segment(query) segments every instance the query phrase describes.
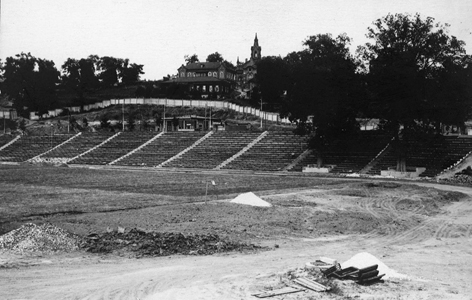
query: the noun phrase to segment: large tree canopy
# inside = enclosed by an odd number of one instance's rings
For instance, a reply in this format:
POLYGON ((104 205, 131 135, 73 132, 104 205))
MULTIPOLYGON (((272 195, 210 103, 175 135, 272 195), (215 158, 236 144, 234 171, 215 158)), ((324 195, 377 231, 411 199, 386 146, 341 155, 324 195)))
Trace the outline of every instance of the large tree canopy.
POLYGON ((76 94, 78 98, 82 100, 86 91, 97 88, 99 85, 99 81, 95 71, 95 64, 96 66, 95 56, 92 55, 87 58, 78 60, 76 59, 68 58, 62 66, 62 83, 65 88, 72 91, 76 94))
POLYGON ((263 102, 265 108, 271 110, 279 108, 290 81, 287 63, 280 57, 273 56, 264 57, 257 62, 257 72, 255 77, 259 87, 253 92, 252 96, 253 104, 257 106, 259 101, 263 102))
POLYGON ((222 62, 224 61, 223 57, 220 53, 216 52, 215 53, 209 54, 206 60, 208 62, 222 62))
POLYGON ((199 62, 198 55, 196 54, 192 54, 194 55, 185 55, 184 57, 186 64, 195 63, 195 62, 199 62))
POLYGON ((52 61, 47 60, 34 57, 29 53, 22 53, 12 57, 8 57, 2 67, 3 77, 4 80, 0 86, 2 93, 10 96, 13 100, 14 106, 20 114, 27 116, 28 111, 38 111, 42 113, 46 112, 54 103, 57 99, 56 89, 56 85, 59 81, 59 72, 52 61))
POLYGON ((290 73, 291 80, 281 113, 298 122, 298 129, 300 133, 312 132, 311 146, 319 151, 321 157, 324 147, 329 143, 349 140, 359 128, 356 119, 359 96, 359 86, 355 60, 349 52, 348 47, 350 40, 345 34, 334 38, 327 33, 309 37, 304 43, 306 50, 291 53, 284 58, 290 73), (311 120, 307 122, 311 115, 311 120))
POLYGON ((385 126, 395 138, 399 160, 397 166, 400 171, 404 171, 406 167, 407 148, 402 144, 402 140, 407 141, 413 133, 423 134, 434 130, 439 133, 441 124, 462 124, 470 116, 471 98, 467 94, 467 59, 464 48, 464 43, 453 36, 449 36, 447 32, 448 25, 443 25, 435 22, 433 18, 422 19, 420 15, 396 14, 390 14, 374 22, 367 35, 372 41, 361 48, 361 52, 368 65, 368 87, 372 97, 371 109, 373 113, 384 121, 385 126))

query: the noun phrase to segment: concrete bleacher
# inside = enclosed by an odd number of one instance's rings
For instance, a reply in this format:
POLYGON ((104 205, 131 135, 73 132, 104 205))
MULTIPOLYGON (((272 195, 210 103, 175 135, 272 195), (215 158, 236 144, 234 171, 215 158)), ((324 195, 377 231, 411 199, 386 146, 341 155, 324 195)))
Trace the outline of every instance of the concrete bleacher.
POLYGON ((22 136, 16 141, 4 149, 0 150, 0 161, 7 162, 24 162, 47 151, 68 140, 73 135, 65 134, 60 135, 46 136, 22 136))
MULTIPOLYGON (((344 149, 335 146, 327 147, 327 148, 322 155, 324 165, 336 165, 331 171, 331 173, 357 173, 365 167, 389 142, 389 137, 378 133, 374 131, 362 131, 359 135, 357 142, 353 142, 344 149)), ((308 164, 313 165, 317 165, 317 155, 316 151, 314 151, 293 168, 292 171, 302 171, 302 168, 308 164)))
MULTIPOLYGON (((472 138, 453 136, 455 137, 447 137, 428 142, 412 141, 408 143, 408 151, 406 161, 407 168, 410 167, 425 167, 426 171, 419 175, 422 177, 433 177, 437 175, 442 171, 454 164, 461 159, 471 151, 472 151, 472 138)), ((370 175, 380 175, 381 171, 390 168, 396 167, 397 159, 395 152, 391 150, 383 156, 368 173, 370 175)))
POLYGON ((143 144, 157 134, 156 132, 124 132, 99 147, 71 161, 70 163, 75 164, 105 165, 125 155, 143 144))
MULTIPOLYGON (((282 171, 296 164, 290 171, 299 172, 308 164, 317 164, 316 150, 296 160, 306 149, 306 138, 295 135, 290 132, 276 131, 261 132, 233 131, 197 132, 122 132, 118 134, 107 132, 85 132, 76 136, 67 134, 48 136, 21 136, 13 143, 7 144, 17 136, 8 135, 0 136, 0 149, 3 145, 9 145, 0 150, 0 162, 21 162, 37 160, 75 164, 104 165, 112 162, 117 165, 174 168, 186 168, 267 171, 282 171)), ((323 164, 336 166, 331 173, 357 173, 361 171, 371 175, 380 175, 380 171, 396 166, 397 160, 392 147, 387 147, 383 154, 373 160, 386 146, 391 139, 374 131, 361 133, 359 139, 343 149, 334 145, 323 153, 323 164)), ((429 142, 411 141, 408 147, 407 167, 425 167, 426 171, 419 176, 433 177, 462 159, 472 151, 472 138, 461 136, 445 136, 429 142)))
POLYGON ((300 136, 295 135, 291 132, 277 131, 272 131, 260 141, 240 156, 227 165, 222 168, 225 169, 250 170, 265 171, 281 171, 286 167, 306 149, 306 139, 300 136))
POLYGON ((0 148, 5 145, 11 141, 15 138, 15 136, 9 135, 0 135, 0 148))
POLYGON ((116 163, 117 165, 140 166, 156 166, 174 156, 189 147, 206 134, 206 132, 200 132, 167 132, 136 152, 116 163))
POLYGON ((241 132, 217 131, 212 135, 201 143, 180 157, 164 165, 164 167, 181 168, 192 168, 213 169, 237 153, 260 135, 260 132, 241 132))
POLYGON ((89 132, 85 132, 80 135, 76 137, 69 142, 41 156, 42 158, 63 159, 70 159, 77 156, 98 145, 113 135, 115 133, 105 132, 97 132, 93 133, 89 132))

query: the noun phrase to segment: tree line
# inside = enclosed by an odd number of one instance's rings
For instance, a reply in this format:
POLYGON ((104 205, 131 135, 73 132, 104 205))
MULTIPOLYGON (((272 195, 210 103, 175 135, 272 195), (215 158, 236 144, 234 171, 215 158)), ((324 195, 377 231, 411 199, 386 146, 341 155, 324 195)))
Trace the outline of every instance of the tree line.
POLYGON ((124 59, 107 56, 100 57, 96 55, 91 55, 86 58, 78 59, 68 58, 61 67, 62 71, 58 71, 53 61, 35 57, 29 53, 22 53, 11 57, 7 57, 4 63, 0 61, 0 90, 3 95, 8 95, 13 101, 14 107, 20 115, 26 115, 30 111, 37 111, 41 114, 57 106, 58 96, 57 89, 64 89, 66 93, 72 94, 79 104, 83 101, 87 92, 94 91, 121 84, 126 85, 135 83, 140 80, 140 75, 144 73, 142 64, 130 63, 129 59, 124 59))
POLYGON ((359 130, 358 118, 379 118, 382 131, 393 137, 393 144, 399 158, 397 167, 399 171, 405 171, 408 141, 440 136, 443 125, 453 125, 462 128, 472 115, 472 57, 466 54, 464 42, 448 34, 448 25, 438 23, 431 17, 423 18, 418 14, 390 14, 375 21, 368 29, 367 35, 369 42, 359 47, 354 55, 349 51, 350 39, 345 33, 335 37, 329 34, 320 34, 308 37, 303 44, 304 50, 290 53, 284 57, 264 57, 257 65, 257 88, 252 95, 253 104, 263 103, 267 107, 297 122, 297 133, 310 135, 310 145, 317 151, 320 159, 329 145, 344 143, 346 148, 354 141, 359 130))

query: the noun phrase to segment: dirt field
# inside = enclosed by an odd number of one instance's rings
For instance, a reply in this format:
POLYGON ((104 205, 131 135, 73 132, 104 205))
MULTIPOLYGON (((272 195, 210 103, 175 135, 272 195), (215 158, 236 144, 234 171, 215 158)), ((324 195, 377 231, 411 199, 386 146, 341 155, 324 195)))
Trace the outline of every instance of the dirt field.
POLYGON ((180 255, 135 259, 122 253, 102 255, 83 252, 48 254, 20 254, 0 251, 0 299, 257 299, 250 294, 282 285, 286 272, 300 267, 322 255, 343 262, 359 252, 369 252, 396 271, 406 275, 407 279, 394 278, 379 284, 364 287, 348 281, 336 281, 337 293, 304 292, 267 299, 472 299, 472 200, 472 189, 426 183, 416 184, 363 180, 326 179, 302 176, 278 176, 249 174, 156 172, 151 170, 116 170, 7 166, 0 167, 0 231, 5 232, 28 222, 48 222, 77 234, 102 233, 109 227, 141 228, 150 231, 196 234, 213 233, 227 239, 267 246, 268 250, 223 253, 209 256, 180 255), (250 190, 275 206, 268 208, 252 207, 229 203, 237 194, 250 190), (209 188, 209 196, 205 197, 206 181, 215 180, 217 185, 209 188))

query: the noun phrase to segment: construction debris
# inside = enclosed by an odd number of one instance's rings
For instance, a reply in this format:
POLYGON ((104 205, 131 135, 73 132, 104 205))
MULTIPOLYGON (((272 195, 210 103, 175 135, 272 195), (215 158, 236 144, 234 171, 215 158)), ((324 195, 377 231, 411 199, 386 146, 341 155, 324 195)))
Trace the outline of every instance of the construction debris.
POLYGON ((84 242, 80 244, 80 248, 93 253, 111 253, 115 252, 120 253, 124 252, 133 254, 137 257, 148 256, 165 256, 174 254, 207 255, 221 252, 255 250, 264 248, 255 245, 223 240, 219 236, 214 234, 200 235, 184 235, 181 233, 169 233, 149 232, 135 228, 125 232, 123 227, 117 232, 108 232, 101 234, 92 234, 86 237, 84 242))
POLYGON ((0 250, 8 250, 21 253, 30 252, 67 252, 77 250, 78 248, 80 238, 79 237, 68 232, 49 223, 38 225, 31 223, 27 223, 19 228, 0 236, 0 250))
POLYGON ((290 286, 279 289, 253 294, 252 295, 258 298, 263 298, 276 296, 286 294, 295 293, 300 292, 305 290, 305 289, 295 286, 290 286))
POLYGON ((301 277, 303 278, 298 278, 293 281, 298 284, 299 284, 304 287, 305 287, 314 291, 321 292, 329 291, 331 288, 321 284, 313 280, 307 279, 309 278, 305 278, 301 277))
POLYGON ((367 252, 363 252, 355 255, 348 260, 342 263, 341 266, 344 270, 349 267, 353 267, 361 269, 374 265, 378 266, 377 268, 380 274, 385 274, 384 279, 392 278, 407 279, 408 276, 401 274, 390 268, 377 258, 371 254, 367 252))

